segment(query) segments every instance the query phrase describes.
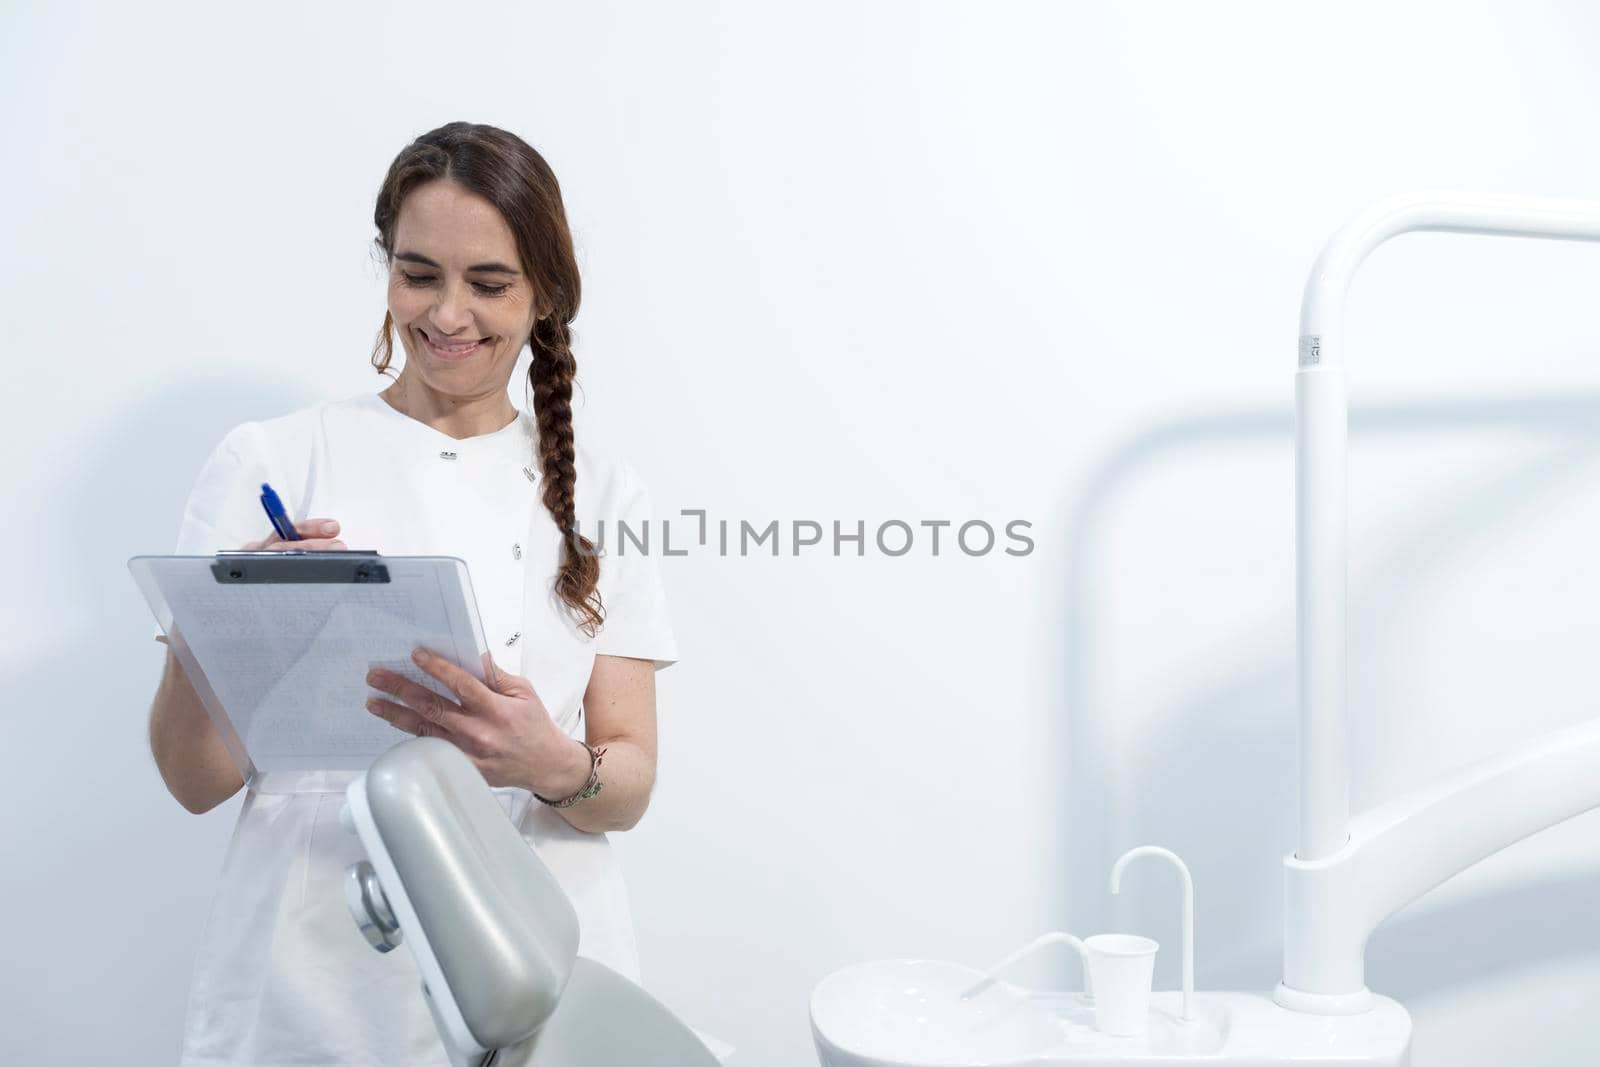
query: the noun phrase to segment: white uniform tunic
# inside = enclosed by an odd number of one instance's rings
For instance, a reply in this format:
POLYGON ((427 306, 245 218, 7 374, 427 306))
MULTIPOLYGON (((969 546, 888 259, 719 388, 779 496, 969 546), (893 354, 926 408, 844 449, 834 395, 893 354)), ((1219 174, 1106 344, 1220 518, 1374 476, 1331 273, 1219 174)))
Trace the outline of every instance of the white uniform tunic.
MULTIPOLYGON (((392 555, 446 554, 466 560, 488 643, 497 666, 528 678, 561 731, 582 738, 581 700, 597 654, 652 659, 660 670, 678 654, 655 559, 615 536, 619 518, 636 534, 644 529, 650 502, 631 465, 600 460, 577 446, 576 510, 580 532, 597 541, 602 518, 605 528, 599 587, 606 621, 596 637, 585 637, 552 588, 561 546, 556 523, 543 504, 535 450, 536 424, 526 412, 505 429, 459 441, 391 408, 376 392, 237 427, 216 447, 197 479, 183 517, 176 554, 208 554, 241 546, 272 533, 258 494, 270 482, 292 519, 335 517, 346 545, 392 555)), ((367 945, 346 910, 342 882, 348 866, 364 857, 359 841, 337 823, 349 771, 301 773, 246 796, 223 867, 192 979, 182 1064, 187 1067, 307 1065, 445 1067, 448 1061, 422 996, 410 952, 377 953, 367 945)), ((568 893, 580 922, 579 952, 639 981, 637 952, 622 872, 606 835, 580 832, 521 788, 496 790, 510 817, 568 893)))

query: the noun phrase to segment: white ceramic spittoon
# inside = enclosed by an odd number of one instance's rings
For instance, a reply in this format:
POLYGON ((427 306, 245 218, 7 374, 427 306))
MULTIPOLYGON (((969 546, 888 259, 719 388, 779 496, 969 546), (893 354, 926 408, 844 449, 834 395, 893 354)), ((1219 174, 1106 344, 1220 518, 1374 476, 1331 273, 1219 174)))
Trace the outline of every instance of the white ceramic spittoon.
POLYGON ((1112 871, 1111 890, 1116 893, 1125 864, 1142 855, 1158 856, 1176 865, 1184 881, 1184 988, 1170 993, 1152 992, 1153 965, 1159 946, 1155 940, 1130 933, 1101 933, 1081 939, 1064 931, 1047 932, 982 972, 958 964, 921 960, 880 961, 843 969, 824 980, 812 994, 812 1030, 821 1063, 829 1067, 949 1067, 1148 1062, 1181 1062, 1199 1057, 1214 1060, 1227 1040, 1228 1006, 1203 1003, 1197 1008, 1192 988, 1193 916, 1192 880, 1181 859, 1166 849, 1147 845, 1124 854, 1112 871), (1055 943, 1071 946, 1083 962, 1085 985, 1083 992, 1033 991, 1004 981, 999 973, 1023 958, 1055 943))
POLYGON ((1162 858, 1177 868, 1183 885, 1183 978, 1180 990, 1152 991, 1153 965, 1159 946, 1155 940, 1131 933, 1100 933, 1082 939, 1063 931, 1047 932, 984 971, 949 962, 910 959, 869 962, 834 972, 815 988, 811 1002, 812 1033, 823 1067, 1044 1067, 1080 1065, 1211 1063, 1242 1067, 1407 1064, 1410 1021, 1401 1008, 1379 1006, 1367 1017, 1327 1026, 1327 1020, 1282 1008, 1266 992, 1195 992, 1193 988, 1193 880, 1177 854, 1156 846, 1142 846, 1126 852, 1113 867, 1110 890, 1116 893, 1126 864, 1142 856, 1162 858), (1085 983, 1083 992, 1039 991, 1007 983, 999 973, 1021 959, 1055 943, 1070 946, 1083 961, 1085 983))

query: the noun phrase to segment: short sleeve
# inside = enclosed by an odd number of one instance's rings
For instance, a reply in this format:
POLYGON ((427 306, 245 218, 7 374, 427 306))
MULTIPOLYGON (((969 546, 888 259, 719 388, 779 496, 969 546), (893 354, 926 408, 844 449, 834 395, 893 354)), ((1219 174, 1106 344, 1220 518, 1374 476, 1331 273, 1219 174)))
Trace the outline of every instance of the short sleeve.
POLYGON ((256 445, 255 427, 247 422, 232 429, 213 450, 197 477, 185 505, 174 555, 209 555, 267 537, 272 531, 259 497, 261 484, 272 480, 256 445))
MULTIPOLYGON (((259 484, 270 479, 256 443, 255 427, 247 422, 234 428, 215 446, 201 468, 186 501, 173 555, 210 555, 225 549, 236 549, 249 542, 262 539, 271 533, 270 524, 259 502, 259 484)), ((156 637, 163 632, 157 627, 156 637)))
POLYGON ((599 582, 604 620, 594 642, 595 654, 653 660, 658 671, 677 661, 678 653, 656 555, 662 543, 651 534, 653 512, 650 497, 631 465, 623 463, 620 471, 621 488, 607 518, 599 582), (625 541, 621 527, 625 526, 629 534, 625 541))

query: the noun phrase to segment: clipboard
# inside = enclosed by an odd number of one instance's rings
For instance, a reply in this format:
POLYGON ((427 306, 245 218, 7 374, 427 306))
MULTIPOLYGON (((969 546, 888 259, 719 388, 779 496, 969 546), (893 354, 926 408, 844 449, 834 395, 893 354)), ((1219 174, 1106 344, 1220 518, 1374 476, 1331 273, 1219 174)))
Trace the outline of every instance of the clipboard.
POLYGON ((444 656, 483 682, 487 646, 465 561, 449 556, 382 556, 372 551, 224 551, 212 556, 135 556, 128 567, 247 784, 261 792, 278 792, 307 771, 364 771, 380 753, 411 736, 365 709, 365 699, 378 693, 364 681, 371 666, 382 666, 453 700, 445 686, 417 668, 410 655, 420 645, 444 656))

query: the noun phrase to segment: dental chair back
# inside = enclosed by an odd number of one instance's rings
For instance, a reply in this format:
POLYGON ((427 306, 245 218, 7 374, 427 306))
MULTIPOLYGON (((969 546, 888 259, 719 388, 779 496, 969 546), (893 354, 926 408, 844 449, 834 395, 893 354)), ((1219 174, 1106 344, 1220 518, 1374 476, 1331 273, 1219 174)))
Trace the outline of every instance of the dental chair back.
POLYGON ((599 1063, 649 1063, 657 1067, 717 1067, 719 1061, 687 1025, 638 985, 597 962, 578 956, 578 917, 557 880, 515 828, 479 772, 455 746, 439 738, 417 738, 391 748, 348 788, 341 819, 364 843, 369 859, 349 869, 345 895, 358 926, 373 948, 386 953, 403 942, 409 946, 423 982, 422 989, 453 1067, 571 1067, 599 1063))

